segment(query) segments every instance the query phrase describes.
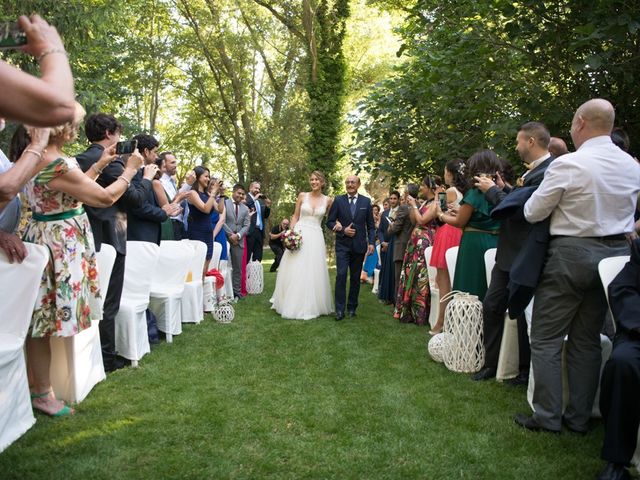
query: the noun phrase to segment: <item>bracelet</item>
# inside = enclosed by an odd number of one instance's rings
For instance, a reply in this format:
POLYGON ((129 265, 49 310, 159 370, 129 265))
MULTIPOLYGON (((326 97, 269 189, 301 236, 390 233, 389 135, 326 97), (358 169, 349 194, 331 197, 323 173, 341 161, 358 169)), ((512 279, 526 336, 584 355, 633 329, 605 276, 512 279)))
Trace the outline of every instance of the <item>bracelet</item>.
POLYGON ((67 56, 67 52, 62 48, 57 47, 53 47, 44 51, 37 57, 37 61, 40 62, 45 57, 50 54, 58 53, 67 56))
POLYGON ((36 150, 27 148, 23 151, 26 152, 31 153, 37 156, 39 160, 42 160, 42 153, 37 151, 36 150))
POLYGON ((90 166, 99 174, 102 174, 103 172, 103 170, 98 168, 97 165, 97 163, 95 163, 90 166))
POLYGON ((126 182, 128 188, 129 185, 130 187, 131 182, 127 178, 123 176, 120 176, 116 179, 118 180, 122 179, 123 180, 126 182))

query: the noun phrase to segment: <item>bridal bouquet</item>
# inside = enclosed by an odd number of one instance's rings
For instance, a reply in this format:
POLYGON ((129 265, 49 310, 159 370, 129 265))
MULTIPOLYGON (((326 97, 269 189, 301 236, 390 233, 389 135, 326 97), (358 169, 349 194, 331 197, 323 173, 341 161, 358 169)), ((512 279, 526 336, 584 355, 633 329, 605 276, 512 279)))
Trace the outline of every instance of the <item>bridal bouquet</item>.
POLYGON ((286 230, 283 234, 282 238, 283 244, 288 250, 292 251, 296 251, 301 247, 302 243, 302 235, 298 232, 291 230, 286 230))

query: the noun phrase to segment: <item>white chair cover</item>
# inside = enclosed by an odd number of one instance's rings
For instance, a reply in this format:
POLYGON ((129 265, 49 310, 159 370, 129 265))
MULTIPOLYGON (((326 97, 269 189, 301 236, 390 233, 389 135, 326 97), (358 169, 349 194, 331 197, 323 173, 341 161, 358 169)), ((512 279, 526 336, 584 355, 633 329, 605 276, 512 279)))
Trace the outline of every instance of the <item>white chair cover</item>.
MULTIPOLYGON (((372 291, 373 295, 378 293, 379 282, 380 268, 379 269, 377 265, 374 270, 374 274, 372 291)), ((379 243, 376 247, 378 262, 379 265, 380 263, 381 255, 381 246, 379 243)))
POLYGON ((97 255, 99 279, 101 298, 92 304, 92 326, 71 337, 52 337, 50 341, 52 355, 51 359, 50 374, 51 381, 56 397, 71 403, 79 403, 86 397, 95 385, 106 378, 102 355, 99 328, 99 322, 102 318, 103 305, 116 256, 116 250, 110 245, 102 243, 101 250, 97 255))
MULTIPOLYGON (((192 253, 189 264, 189 270, 185 284, 181 304, 181 321, 184 323, 200 323, 203 319, 203 284, 202 273, 206 259, 207 247, 205 243, 200 241, 181 240, 192 248, 192 253)), ((210 263, 210 268, 213 268, 210 263)))
MULTIPOLYGON (((233 270, 231 262, 228 260, 221 260, 219 270, 223 276, 224 282, 223 287, 219 288, 217 291, 218 298, 234 299, 233 284, 233 270)), ((228 249, 230 245, 227 243, 228 249)))
POLYGON ((25 243, 28 254, 22 263, 10 264, 2 249, 0 253, 0 330, 0 453, 27 431, 36 422, 32 411, 23 345, 27 334, 43 271, 49 259, 48 250, 42 246, 25 243))
POLYGON ((190 259, 193 254, 193 250, 191 246, 180 241, 161 241, 159 259, 152 280, 150 295, 149 309, 155 314, 159 330, 165 333, 167 343, 172 343, 172 336, 182 334, 181 315, 181 298, 184 292, 186 275, 189 269, 190 259))
POLYGON ((491 281, 491 274, 494 266, 496 262, 496 258, 497 248, 493 248, 486 250, 484 256, 485 270, 487 286, 489 286, 491 281))
POLYGON ((456 246, 448 249, 445 253, 445 257, 446 261, 451 283, 453 285, 454 281, 454 277, 456 266, 457 257, 459 248, 460 247, 456 246))
POLYGON ((153 275, 149 272, 154 272, 159 256, 159 246, 151 242, 128 241, 122 297, 119 310, 116 319, 116 349, 120 355, 132 361, 132 366, 137 367, 139 360, 146 354, 150 352, 146 318, 145 312, 149 303, 149 294, 153 275))
POLYGON ((425 257, 430 287, 431 306, 430 310, 429 321, 430 326, 433 327, 437 322, 440 306, 440 296, 438 287, 436 280, 437 268, 429 265, 432 254, 433 248, 434 247, 430 246, 425 249, 425 257))
MULTIPOLYGON (((213 251, 212 258, 210 262, 209 268, 215 268, 219 270, 220 270, 220 260, 222 253, 222 245, 218 242, 214 242, 213 245, 213 251)), ((229 247, 228 241, 227 243, 227 247, 229 247)))

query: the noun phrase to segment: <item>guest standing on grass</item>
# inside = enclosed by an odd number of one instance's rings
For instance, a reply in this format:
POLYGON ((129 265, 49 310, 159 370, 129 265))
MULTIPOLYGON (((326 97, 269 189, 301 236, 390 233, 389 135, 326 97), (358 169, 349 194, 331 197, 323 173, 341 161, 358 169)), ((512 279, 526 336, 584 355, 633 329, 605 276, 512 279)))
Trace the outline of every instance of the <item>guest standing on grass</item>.
POLYGON ((243 262, 244 242, 244 238, 249 229, 250 221, 249 210, 243 202, 245 191, 244 187, 240 184, 235 184, 232 190, 232 198, 225 200, 226 218, 224 229, 231 247, 230 255, 233 273, 232 276, 234 297, 238 299, 243 297, 241 290, 241 281, 243 262))
POLYGON ((395 283, 394 250, 394 243, 395 235, 389 233, 389 227, 395 218, 396 213, 399 205, 400 193, 397 191, 392 191, 389 197, 389 211, 382 214, 380 225, 378 230, 381 238, 381 265, 378 290, 378 297, 385 305, 394 304, 396 292, 395 283))
POLYGON ((206 258, 203 271, 203 278, 208 270, 209 265, 213 252, 213 229, 211 221, 211 211, 218 208, 216 197, 219 185, 215 185, 210 188, 210 174, 207 168, 200 166, 194 167, 195 179, 191 189, 188 193, 186 197, 189 204, 190 215, 188 224, 189 228, 187 233, 189 239, 204 242, 207 246, 206 258))
POLYGON ((27 358, 33 408, 52 416, 63 416, 73 414, 73 410, 55 397, 50 383, 51 353, 49 340, 51 336, 70 337, 89 327, 93 317, 89 303, 100 296, 95 248, 89 220, 82 206, 83 202, 96 207, 106 207, 112 205, 127 189, 138 168, 142 165, 142 158, 136 150, 129 158, 123 172, 114 183, 105 188, 94 182, 100 171, 115 158, 115 148, 108 149, 94 167, 83 173, 75 159, 66 157, 61 148, 75 140, 85 110, 77 103, 75 121, 51 129, 47 148, 40 161, 46 166, 26 185, 26 196, 33 214, 25 230, 24 241, 48 247, 51 257, 44 271, 26 342, 27 358))
POLYGON ((487 290, 487 284, 485 271, 484 254, 488 249, 496 247, 500 223, 490 217, 491 206, 482 192, 475 187, 475 176, 494 176, 501 168, 501 163, 495 152, 488 150, 482 150, 471 156, 467 161, 465 167, 469 189, 465 192, 457 213, 451 212, 443 213, 438 204, 438 217, 441 222, 463 229, 463 232, 458 253, 452 288, 475 295, 482 301, 487 290))
MULTIPOLYGON (((220 261, 228 261, 227 240, 224 225, 226 217, 225 198, 222 194, 223 192, 223 181, 217 178, 212 178, 209 187, 209 194, 216 196, 216 191, 215 190, 217 187, 217 194, 216 198, 217 204, 217 209, 211 209, 211 222, 213 230, 212 236, 213 234, 214 243, 217 243, 221 245, 221 250, 220 261)), ((214 268, 218 269, 219 265, 213 265, 214 268)))
MULTIPOLYGON (((403 202, 398 207, 394 217, 389 217, 390 222, 388 231, 389 235, 393 235, 394 239, 393 255, 394 267, 394 282, 395 290, 393 299, 394 303, 397 297, 397 290, 400 284, 400 276, 402 269, 402 265, 407 245, 415 224, 412 219, 410 208, 403 202)), ((409 183, 406 187, 404 197, 405 199, 410 196, 414 198, 418 198, 419 190, 418 184, 409 183)))
POLYGON ((524 217, 531 223, 539 222, 550 216, 550 240, 546 261, 535 295, 531 328, 531 359, 535 385, 533 396, 534 416, 520 414, 515 416, 516 423, 526 429, 559 432, 563 424, 572 432, 587 433, 595 394, 598 386, 601 362, 600 334, 608 304, 598 275, 598 264, 603 258, 630 254, 626 234, 634 231, 634 213, 640 185, 640 166, 632 157, 613 144, 610 137, 615 115, 613 106, 605 99, 593 99, 581 105, 574 115, 571 126, 571 137, 577 150, 554 160, 546 170, 543 181, 524 206, 524 217), (563 414, 562 371, 562 352, 567 337, 565 350, 569 393, 569 402, 563 414))
POLYGON ((404 257, 395 304, 394 317, 402 323, 414 323, 421 326, 428 322, 430 311, 430 290, 427 265, 425 255, 425 250, 432 245, 436 227, 436 206, 435 197, 440 188, 433 176, 429 175, 424 178, 419 191, 419 204, 414 196, 407 196, 407 204, 410 209, 411 222, 416 225, 407 244, 404 257))
MULTIPOLYGON (((446 260, 446 251, 450 248, 459 246, 463 230, 457 227, 444 223, 436 231, 430 262, 430 266, 437 268, 436 283, 438 287, 440 301, 438 318, 430 333, 435 335, 443 330, 445 311, 449 300, 441 301, 451 290, 451 281, 446 260)), ((464 193, 468 188, 468 183, 463 175, 465 166, 463 160, 452 160, 445 165, 444 174, 445 184, 449 187, 446 191, 446 200, 447 210, 458 211, 464 193)))
POLYGON ((289 221, 287 218, 283 218, 281 222, 277 225, 272 228, 270 235, 269 245, 274 254, 274 262, 270 268, 270 272, 276 272, 281 260, 284 253, 285 248, 282 241, 282 235, 289 227, 289 221))

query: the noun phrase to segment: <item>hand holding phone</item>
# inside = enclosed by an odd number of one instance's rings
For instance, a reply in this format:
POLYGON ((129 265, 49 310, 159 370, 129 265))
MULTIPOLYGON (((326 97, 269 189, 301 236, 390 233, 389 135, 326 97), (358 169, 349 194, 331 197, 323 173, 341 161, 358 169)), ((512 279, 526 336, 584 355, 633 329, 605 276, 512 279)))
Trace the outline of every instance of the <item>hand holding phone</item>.
POLYGON ((116 155, 123 155, 132 154, 137 147, 137 140, 131 140, 129 141, 121 141, 116 144, 116 155))
POLYGON ((440 206, 440 209, 443 211, 441 212, 446 212, 447 208, 446 194, 445 192, 441 192, 439 193, 438 194, 438 198, 440 206))

